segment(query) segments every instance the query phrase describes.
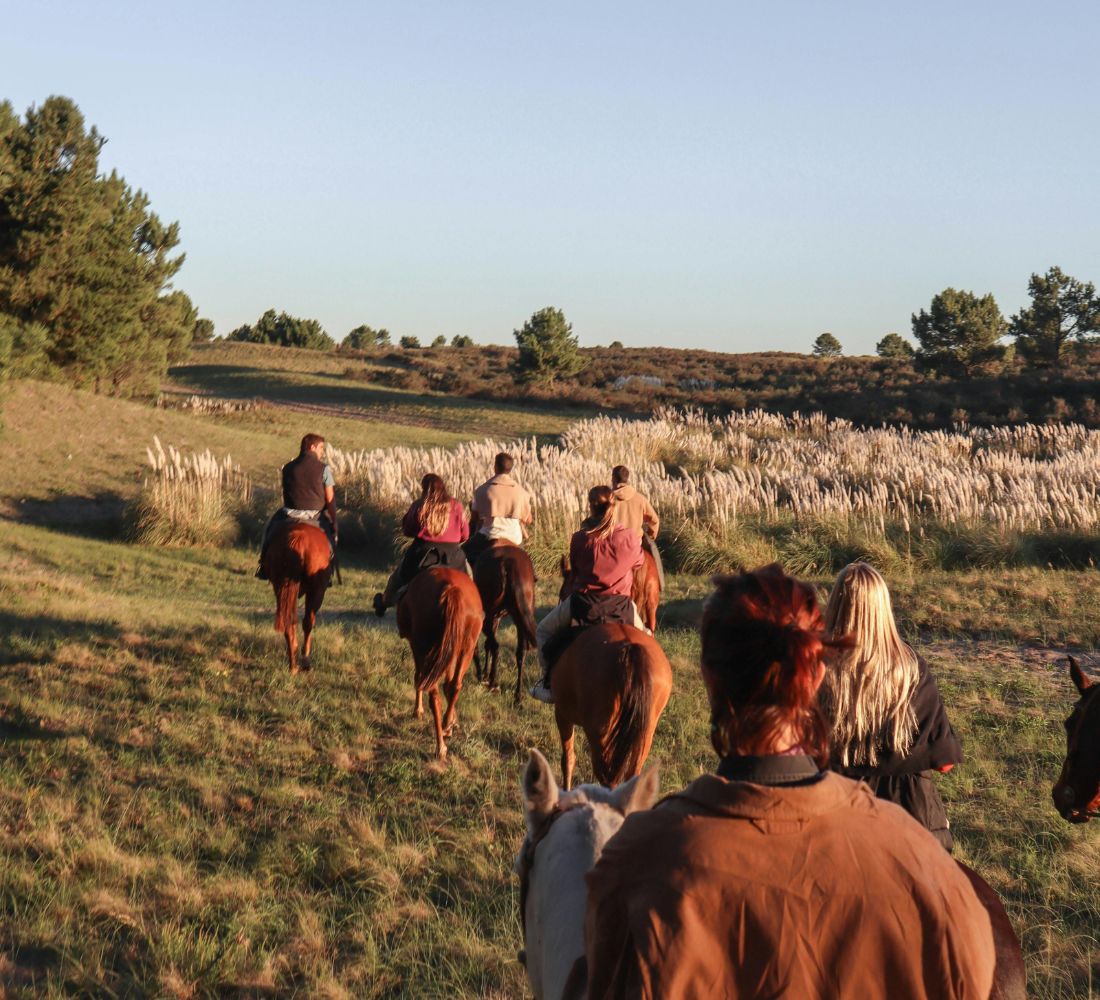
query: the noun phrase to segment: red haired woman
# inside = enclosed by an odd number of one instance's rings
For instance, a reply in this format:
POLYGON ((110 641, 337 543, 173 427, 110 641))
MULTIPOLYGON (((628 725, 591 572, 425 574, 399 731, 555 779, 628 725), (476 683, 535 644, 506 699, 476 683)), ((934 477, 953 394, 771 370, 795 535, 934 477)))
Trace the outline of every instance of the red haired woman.
POLYGON ((373 603, 376 614, 383 617, 386 609, 396 603, 399 593, 412 579, 420 569, 439 565, 464 570, 467 562, 461 545, 469 539, 469 524, 462 504, 450 496, 440 476, 428 472, 421 481, 422 495, 408 509, 403 519, 402 530, 405 536, 413 539, 396 570, 391 574, 384 592, 375 595, 373 603))
POLYGON ((711 742, 720 759, 716 775, 705 775, 649 811, 629 815, 590 874, 586 932, 589 1000, 612 998, 720 997, 859 998, 864 1000, 989 997, 995 956, 990 920, 965 875, 932 836, 899 807, 876 798, 865 785, 821 769, 828 761, 827 726, 815 700, 824 672, 823 652, 840 641, 827 639, 813 590, 774 566, 720 580, 705 607, 702 625, 702 673, 711 708, 711 742))

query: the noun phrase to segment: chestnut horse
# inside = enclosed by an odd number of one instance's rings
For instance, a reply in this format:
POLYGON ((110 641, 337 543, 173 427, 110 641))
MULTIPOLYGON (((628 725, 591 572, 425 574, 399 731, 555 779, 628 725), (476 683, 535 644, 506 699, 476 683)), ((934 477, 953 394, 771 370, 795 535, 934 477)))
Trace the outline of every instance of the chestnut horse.
POLYGON ((1055 807, 1065 820, 1076 823, 1086 822, 1090 819, 1100 817, 1100 683, 1089 678, 1074 658, 1069 656, 1070 674, 1080 696, 1065 724, 1067 736, 1067 753, 1059 778, 1052 791, 1055 807))
POLYGON ((301 670, 309 671, 313 629, 329 582, 331 558, 331 548, 325 532, 315 525, 301 522, 290 522, 287 527, 279 530, 270 541, 264 557, 264 570, 273 587, 276 599, 275 630, 284 634, 291 675, 299 673, 297 630, 297 607, 300 596, 306 597, 303 624, 304 641, 300 664, 301 670))
POLYGON ((446 567, 433 567, 421 571, 415 576, 397 605, 397 623, 399 635, 408 640, 414 659, 415 700, 414 717, 419 718, 423 715, 422 694, 428 692, 434 721, 438 759, 445 760, 448 753, 444 738, 451 736, 457 720, 456 705, 465 674, 473 656, 484 617, 477 589, 466 573, 446 567), (446 715, 441 714, 440 683, 447 698, 446 715))
POLYGON ((562 653, 553 666, 550 683, 554 698, 555 717, 562 745, 563 788, 571 788, 575 760, 574 743, 575 726, 580 726, 586 734, 595 780, 610 788, 640 773, 651 746, 655 728, 672 690, 672 672, 667 658, 656 640, 640 630, 626 624, 602 624, 585 628, 562 653))
MULTIPOLYGON (((536 578, 531 558, 522 548, 508 541, 498 539, 480 554, 474 563, 473 578, 480 595, 485 616, 482 630, 485 636, 487 681, 490 691, 498 690, 499 643, 496 637, 496 631, 505 615, 511 617, 517 632, 516 660, 517 672, 514 700, 518 704, 521 699, 524 664, 527 651, 536 645, 534 607, 536 578)), ((481 662, 475 651, 476 676, 479 681, 484 680, 481 662)))

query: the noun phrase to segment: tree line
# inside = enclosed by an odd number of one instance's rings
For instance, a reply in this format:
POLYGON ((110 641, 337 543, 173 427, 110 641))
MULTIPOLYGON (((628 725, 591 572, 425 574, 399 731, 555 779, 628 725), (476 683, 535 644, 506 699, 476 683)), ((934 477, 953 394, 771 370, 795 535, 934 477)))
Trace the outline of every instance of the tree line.
MULTIPOLYGON (((895 332, 887 334, 876 346, 876 353, 882 357, 912 360, 919 371, 944 376, 970 376, 978 372, 988 373, 1014 354, 1033 367, 1048 367, 1056 365, 1072 351, 1084 349, 1100 335, 1100 301, 1093 283, 1077 280, 1054 265, 1044 274, 1032 273, 1028 286, 1030 304, 1006 321, 992 294, 981 295, 949 287, 933 297, 929 307, 911 315, 911 327, 917 348, 895 332), (1005 337, 1012 338, 1013 344, 1003 344, 1005 337)), ((840 357, 843 345, 832 333, 826 332, 816 338, 811 352, 815 357, 840 357)))
POLYGON ((106 139, 86 123, 75 102, 54 95, 20 119, 9 102, 0 102, 0 372, 66 378, 75 384, 121 395, 153 391, 170 363, 185 357, 193 340, 211 337, 214 325, 201 317, 187 295, 170 284, 184 262, 184 254, 175 252, 179 239, 178 223, 164 223, 150 209, 149 197, 113 170, 108 176, 100 171, 99 156, 106 139))

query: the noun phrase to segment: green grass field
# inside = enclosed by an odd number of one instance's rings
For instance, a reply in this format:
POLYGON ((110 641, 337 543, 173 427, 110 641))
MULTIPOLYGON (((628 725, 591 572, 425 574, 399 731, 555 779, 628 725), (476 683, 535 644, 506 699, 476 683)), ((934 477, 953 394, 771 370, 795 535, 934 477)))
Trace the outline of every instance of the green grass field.
MULTIPOLYGON (((412 660, 393 626, 367 610, 383 574, 351 563, 325 601, 311 674, 291 679, 272 619, 271 588, 252 578, 256 555, 245 548, 161 549, 88 536, 87 503, 136 491, 143 448, 154 432, 171 443, 229 451, 260 476, 291 454, 303 417, 287 409, 270 422, 249 413, 218 417, 108 400, 33 383, 18 383, 4 399, 5 449, 16 458, 0 524, 0 982, 4 996, 99 996, 525 997, 513 857, 523 836, 517 783, 530 746, 541 748, 557 766, 558 747, 549 709, 528 699, 520 706, 469 681, 459 703, 460 729, 445 767, 433 762, 430 723, 412 720, 412 660)), ((1074 828, 1055 815, 1048 796, 1065 748, 1061 723, 1074 699, 1060 653, 1067 646, 1094 650, 1100 635, 1100 578, 1095 571, 1018 570, 900 575, 892 581, 900 620, 935 671, 969 760, 941 780, 959 851, 1003 896, 1024 943, 1034 997, 1100 997, 1100 848, 1096 824, 1074 828)), ((660 640, 674 664, 675 686, 651 755, 669 791, 713 767, 694 624, 707 579, 672 577, 660 640)), ((406 416, 438 403, 438 427, 341 415, 341 445, 449 442, 484 433, 444 399, 412 397, 406 416)), ((317 379, 342 380, 342 370, 323 372, 302 358, 303 399, 317 379)), ((533 414, 524 433, 554 434, 553 415, 533 414)), ((486 406, 484 420, 505 435, 511 416, 486 406)), ((540 606, 549 606, 557 581, 540 582, 540 606)), ((228 397, 227 384, 190 382, 228 397)), ((514 677, 508 654, 502 661, 504 686, 514 677)))

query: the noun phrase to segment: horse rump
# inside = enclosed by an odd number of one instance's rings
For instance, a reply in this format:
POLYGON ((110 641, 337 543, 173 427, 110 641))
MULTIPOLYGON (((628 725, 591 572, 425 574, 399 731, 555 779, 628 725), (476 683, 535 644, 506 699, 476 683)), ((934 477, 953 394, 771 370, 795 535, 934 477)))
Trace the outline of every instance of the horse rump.
MULTIPOLYGON (((419 692, 429 691, 451 675, 460 664, 461 659, 470 652, 470 638, 472 634, 474 643, 482 622, 476 622, 476 628, 470 629, 467 602, 461 588, 445 582, 439 602, 441 625, 438 636, 420 662, 414 688, 419 692)), ((411 595, 407 593, 404 600, 409 600, 411 595)))

